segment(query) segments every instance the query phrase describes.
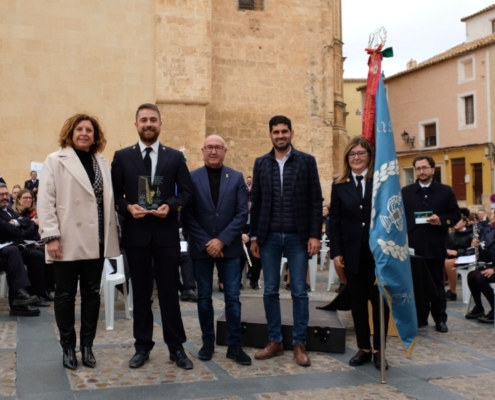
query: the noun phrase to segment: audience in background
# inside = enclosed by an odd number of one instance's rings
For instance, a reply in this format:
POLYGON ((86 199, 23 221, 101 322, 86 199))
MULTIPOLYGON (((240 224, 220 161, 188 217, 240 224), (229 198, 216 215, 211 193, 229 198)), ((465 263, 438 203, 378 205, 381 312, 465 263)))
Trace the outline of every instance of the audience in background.
POLYGON ((468 220, 464 214, 459 221, 454 227, 454 231, 449 234, 447 241, 447 258, 445 261, 445 269, 449 283, 449 289, 446 293, 446 297, 447 301, 453 301, 457 300, 456 286, 457 284, 457 272, 455 263, 458 257, 465 255, 466 251, 471 245, 473 234, 473 226, 468 224, 468 220))

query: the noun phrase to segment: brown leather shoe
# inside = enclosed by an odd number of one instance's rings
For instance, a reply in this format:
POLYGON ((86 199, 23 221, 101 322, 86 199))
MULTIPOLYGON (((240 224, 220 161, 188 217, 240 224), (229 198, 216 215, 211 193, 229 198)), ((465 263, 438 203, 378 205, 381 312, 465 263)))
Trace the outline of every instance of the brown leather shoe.
POLYGON ((269 341, 269 342, 264 349, 259 351, 255 353, 255 359, 263 360, 265 359, 269 359, 273 357, 282 355, 284 351, 283 350, 283 344, 272 341, 269 341))
POLYGON ((296 361, 297 364, 301 366, 310 366, 311 362, 304 345, 300 344, 295 344, 294 347, 294 357, 296 361))

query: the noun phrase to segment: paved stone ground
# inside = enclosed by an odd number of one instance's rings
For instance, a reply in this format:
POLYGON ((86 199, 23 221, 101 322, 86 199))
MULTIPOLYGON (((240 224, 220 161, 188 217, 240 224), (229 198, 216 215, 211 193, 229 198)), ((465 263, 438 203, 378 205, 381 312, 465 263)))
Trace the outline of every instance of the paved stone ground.
MULTIPOLYGON (((115 330, 105 331, 103 309, 94 348, 98 364, 94 370, 80 366, 75 372, 63 369, 52 307, 42 310, 41 316, 34 318, 9 317, 6 299, 0 299, 0 399, 120 399, 277 399, 490 399, 495 397, 495 334, 493 325, 486 325, 464 319, 465 306, 461 300, 448 303, 450 333, 442 334, 435 332, 431 318, 429 327, 420 330, 418 341, 412 356, 406 354, 397 338, 389 338, 387 344, 387 356, 390 366, 385 384, 380 383, 380 374, 371 363, 358 368, 349 367, 348 360, 354 355, 356 348, 350 312, 338 313, 347 328, 346 353, 342 354, 311 352, 312 366, 307 368, 296 366, 290 351, 275 359, 264 361, 253 360, 253 366, 241 367, 225 357, 226 347, 217 346, 212 361, 202 362, 197 359, 197 353, 201 345, 201 336, 195 303, 182 303, 182 312, 188 338, 185 348, 194 363, 193 371, 179 370, 168 358, 168 351, 162 340, 158 307, 154 304, 156 346, 144 367, 133 371, 126 366, 133 353, 132 321, 125 319, 122 301, 117 300, 115 330)), ((335 296, 335 292, 327 292, 327 271, 318 271, 317 291, 310 293, 310 298, 329 300, 335 296)), ((215 292, 214 306, 218 317, 223 308, 222 293, 215 292)), ((244 294, 261 295, 261 291, 245 290, 244 294)), ((289 292, 281 289, 281 297, 290 297, 289 292)), ((253 357, 255 349, 246 348, 247 353, 253 357)), ((458 298, 462 298, 459 283, 458 298)))

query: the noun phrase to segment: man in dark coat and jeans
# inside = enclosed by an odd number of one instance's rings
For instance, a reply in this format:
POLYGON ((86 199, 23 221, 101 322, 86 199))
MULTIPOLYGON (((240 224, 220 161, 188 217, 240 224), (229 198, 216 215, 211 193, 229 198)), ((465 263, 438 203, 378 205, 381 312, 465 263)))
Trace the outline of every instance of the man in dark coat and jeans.
MULTIPOLYGON (((447 322, 445 289, 443 282, 443 272, 446 255, 446 245, 448 230, 458 222, 461 216, 455 195, 451 187, 434 181, 435 163, 432 157, 428 155, 419 155, 413 161, 417 179, 415 183, 402 188, 402 194, 407 222, 408 231, 409 247, 415 250, 415 255, 424 257, 429 269, 438 292, 438 296, 431 299, 431 313, 436 325, 436 330, 443 333, 448 332, 447 322)), ((427 321, 418 321, 420 327, 427 325, 427 321)), ((426 316, 430 311, 430 304, 427 302, 426 316)))
POLYGON ((269 135, 274 148, 267 154, 256 159, 253 174, 251 221, 251 252, 256 257, 261 257, 264 280, 264 305, 268 328, 269 342, 265 348, 255 354, 255 359, 267 359, 283 353, 279 291, 280 265, 282 254, 287 257, 290 272, 294 322, 293 333, 294 357, 298 365, 309 366, 311 361, 305 349, 306 341, 306 331, 309 319, 309 305, 306 284, 306 277, 308 266, 308 258, 320 252, 322 195, 316 161, 312 155, 301 152, 290 145, 294 134, 290 120, 283 116, 274 116, 269 123, 269 135))

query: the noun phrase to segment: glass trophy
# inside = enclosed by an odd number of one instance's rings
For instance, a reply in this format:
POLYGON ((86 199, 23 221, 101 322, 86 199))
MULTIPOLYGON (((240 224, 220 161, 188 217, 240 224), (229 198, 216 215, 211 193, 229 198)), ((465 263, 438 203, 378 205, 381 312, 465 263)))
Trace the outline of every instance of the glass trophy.
POLYGON ((142 207, 147 210, 155 210, 159 208, 163 203, 162 193, 160 190, 160 186, 163 180, 163 176, 155 176, 153 182, 150 176, 139 176, 138 187, 138 204, 142 207))

